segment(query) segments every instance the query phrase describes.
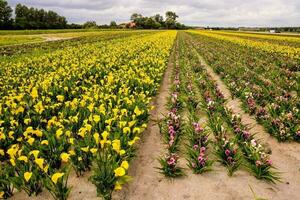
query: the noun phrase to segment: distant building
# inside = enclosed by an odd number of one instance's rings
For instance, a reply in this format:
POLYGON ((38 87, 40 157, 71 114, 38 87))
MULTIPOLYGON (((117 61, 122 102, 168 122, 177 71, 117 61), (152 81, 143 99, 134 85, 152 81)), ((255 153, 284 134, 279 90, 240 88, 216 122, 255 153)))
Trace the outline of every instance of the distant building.
POLYGON ((275 29, 270 29, 269 32, 272 33, 280 33, 280 31, 275 29))
POLYGON ((135 28, 136 27, 136 23, 134 22, 130 22, 126 25, 130 28, 135 28))

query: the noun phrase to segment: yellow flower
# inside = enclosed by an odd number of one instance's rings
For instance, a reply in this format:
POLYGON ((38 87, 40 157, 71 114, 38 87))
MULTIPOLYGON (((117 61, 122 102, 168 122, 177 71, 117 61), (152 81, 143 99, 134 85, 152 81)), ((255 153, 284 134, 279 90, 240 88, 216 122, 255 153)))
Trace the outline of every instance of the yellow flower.
POLYGON ((133 130, 133 133, 137 133, 137 134, 141 133, 141 129, 137 127, 136 126, 133 130))
POLYGON ((36 87, 34 87, 33 89, 32 87, 31 96, 34 100, 35 99, 38 97, 38 91, 36 87))
POLYGON ((0 198, 4 198, 4 194, 6 194, 2 191, 0 191, 0 198))
POLYGON ((8 153, 10 157, 13 158, 14 158, 17 153, 19 149, 18 145, 12 145, 7 151, 7 155, 8 153))
POLYGON ((63 132, 62 128, 59 128, 56 132, 56 138, 59 139, 62 134, 63 134, 63 132))
POLYGON ((31 145, 34 143, 35 139, 34 138, 30 138, 26 141, 31 145))
POLYGON ((69 150, 69 152, 68 153, 73 156, 76 155, 75 151, 73 150, 69 150))
POLYGON ((134 121, 131 121, 128 123, 129 127, 132 127, 134 124, 135 126, 136 120, 132 120, 134 121))
POLYGON ((122 149, 123 150, 120 150, 119 154, 122 155, 123 155, 127 152, 126 151, 122 149))
POLYGON ((89 147, 85 147, 80 149, 83 150, 81 151, 88 152, 89 151, 89 147))
POLYGON ((117 181, 115 185, 114 190, 121 190, 122 189, 122 185, 117 181))
POLYGON ((57 95, 56 97, 59 102, 63 102, 64 100, 64 96, 62 95, 57 95))
POLYGON ((105 140, 106 141, 109 134, 107 131, 104 131, 101 135, 104 141, 105 140))
POLYGON ((99 133, 95 133, 93 136, 95 140, 96 144, 100 143, 99 142, 99 139, 100 137, 99 133))
POLYGON ((90 148, 90 152, 93 154, 97 152, 97 149, 96 148, 92 148, 91 150, 90 148))
POLYGON ((35 162, 42 170, 43 168, 44 159, 42 158, 37 158, 36 160, 35 158, 35 162))
POLYGON ((114 150, 118 153, 120 152, 120 147, 121 149, 120 144, 120 140, 116 140, 118 139, 112 141, 112 146, 114 150))
POLYGON ((48 140, 42 140, 41 143, 43 145, 48 145, 49 144, 48 140))
POLYGON ((100 116, 98 115, 93 115, 93 121, 97 123, 100 121, 100 116))
POLYGON ((87 129, 83 127, 79 129, 78 135, 80 135, 83 139, 85 135, 87 130, 85 130, 87 129))
POLYGON ((64 173, 56 173, 52 175, 51 179, 54 184, 57 184, 58 179, 64 176, 64 173))
POLYGON ((127 170, 129 168, 129 164, 128 161, 122 161, 121 166, 122 167, 127 170))
POLYGON ((34 156, 36 160, 39 154, 39 150, 32 150, 34 151, 30 151, 29 154, 30 155, 34 155, 34 156))
POLYGON ((71 137, 71 131, 66 131, 65 134, 67 137, 71 137))
POLYGON ((114 170, 115 176, 118 177, 124 176, 126 173, 125 169, 122 167, 118 167, 118 168, 114 170))
POLYGON ((69 141, 70 144, 74 144, 74 138, 70 138, 69 141))
POLYGON ((13 159, 10 159, 10 164, 11 162, 12 166, 16 166, 15 159, 11 158, 13 159))
POLYGON ((18 160, 23 161, 27 163, 28 162, 28 158, 25 156, 20 156, 18 159, 18 160))
POLYGON ((48 171, 49 167, 48 163, 44 168, 43 170, 46 174, 48 171))
POLYGON ((126 133, 130 133, 130 131, 131 131, 129 127, 124 127, 123 129, 123 133, 126 134, 126 133))
POLYGON ((68 162, 70 158, 70 155, 67 153, 61 153, 60 158, 61 158, 63 162, 68 162))
POLYGON ((5 154, 3 149, 0 149, 0 155, 2 156, 6 155, 5 154))
POLYGON ((34 104, 35 111, 40 114, 43 114, 41 113, 45 110, 41 101, 39 101, 35 106, 34 104))
POLYGON ((31 179, 32 175, 32 172, 25 172, 24 174, 24 178, 26 181, 27 182, 31 179))
POLYGON ((142 114, 144 112, 142 111, 136 106, 134 110, 134 113, 138 116, 142 114))

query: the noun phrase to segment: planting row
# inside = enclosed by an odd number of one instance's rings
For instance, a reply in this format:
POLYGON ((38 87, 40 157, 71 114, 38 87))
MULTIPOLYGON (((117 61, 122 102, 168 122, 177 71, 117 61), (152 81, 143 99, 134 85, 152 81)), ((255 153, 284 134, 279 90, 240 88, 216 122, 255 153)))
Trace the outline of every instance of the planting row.
POLYGON ((55 199, 66 199, 70 191, 67 180, 71 167, 79 176, 92 168, 93 172, 90 181, 96 185, 98 194, 105 199, 110 199, 113 190, 118 190, 128 181, 127 170, 129 166, 129 162, 135 154, 134 144, 139 140, 139 136, 146 127, 151 97, 155 94, 167 64, 168 57, 176 35, 172 30, 145 35, 141 34, 125 38, 83 45, 82 47, 72 47, 17 62, 10 62, 1 67, 0 104, 0 158, 1 162, 0 179, 0 196, 5 198, 13 195, 14 188, 25 191, 29 195, 38 195, 44 187, 52 194, 55 199), (2 78, 6 76, 9 80, 2 78))

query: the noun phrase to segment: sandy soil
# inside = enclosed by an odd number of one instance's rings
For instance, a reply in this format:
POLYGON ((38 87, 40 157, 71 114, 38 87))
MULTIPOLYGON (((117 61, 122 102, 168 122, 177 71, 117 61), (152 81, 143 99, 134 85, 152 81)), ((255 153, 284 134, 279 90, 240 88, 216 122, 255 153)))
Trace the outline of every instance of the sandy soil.
POLYGON ((48 36, 44 36, 42 37, 46 40, 44 42, 58 41, 61 40, 68 40, 73 38, 75 37, 58 37, 48 36))

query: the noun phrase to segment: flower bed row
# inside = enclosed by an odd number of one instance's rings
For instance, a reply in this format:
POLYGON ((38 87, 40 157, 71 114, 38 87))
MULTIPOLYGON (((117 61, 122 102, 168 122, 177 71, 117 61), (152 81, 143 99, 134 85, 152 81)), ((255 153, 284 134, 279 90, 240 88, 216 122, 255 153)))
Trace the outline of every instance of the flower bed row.
POLYGON ((247 160, 246 165, 257 178, 273 182, 279 180, 278 174, 272 170, 273 166, 268 154, 267 150, 260 145, 258 141, 255 140, 245 125, 242 124, 240 119, 229 110, 226 108, 224 96, 217 85, 206 71, 204 66, 201 65, 196 51, 192 50, 187 53, 191 63, 194 63, 190 69, 191 72, 195 78, 196 85, 203 97, 203 101, 202 101, 207 113, 209 125, 216 139, 216 154, 219 159, 219 161, 227 167, 229 175, 232 175, 241 165, 243 160, 247 160), (234 133, 234 137, 230 139, 230 133, 234 133))

